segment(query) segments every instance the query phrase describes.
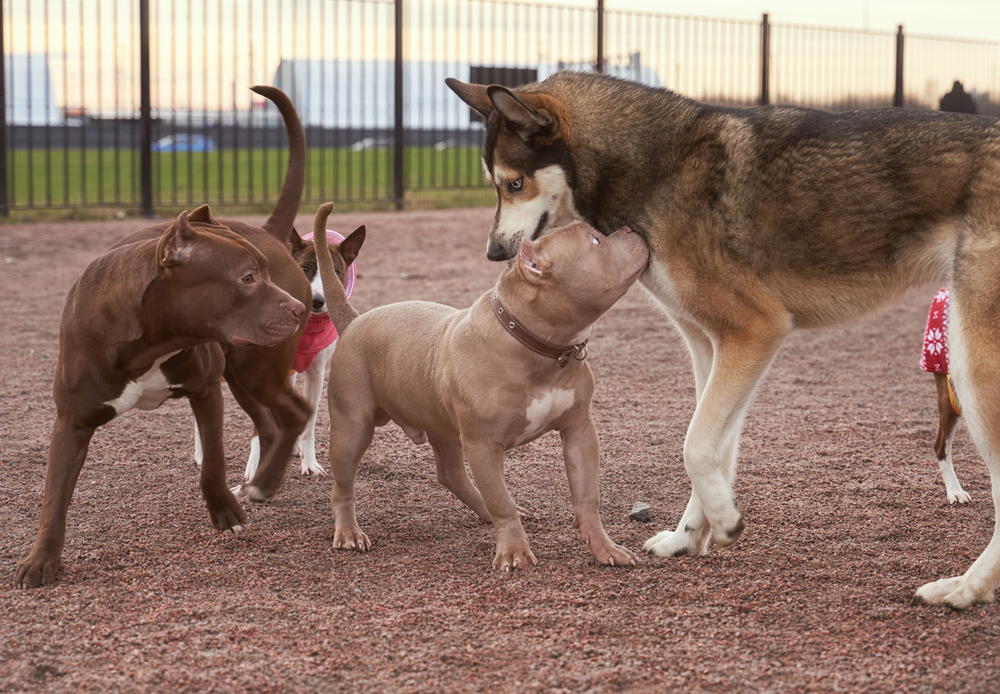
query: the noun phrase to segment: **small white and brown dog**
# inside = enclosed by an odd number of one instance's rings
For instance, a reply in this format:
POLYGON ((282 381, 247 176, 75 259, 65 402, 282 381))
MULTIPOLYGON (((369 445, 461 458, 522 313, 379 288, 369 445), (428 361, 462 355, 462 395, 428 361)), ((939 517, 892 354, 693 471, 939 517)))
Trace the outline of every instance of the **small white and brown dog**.
MULTIPOLYGON (((313 411, 297 442, 296 451, 301 457, 301 475, 325 475, 326 471, 316 458, 315 431, 318 408, 326 378, 327 367, 336 347, 338 334, 328 314, 326 299, 318 267, 312 232, 302 237, 293 231, 291 254, 310 281, 312 295, 309 320, 299 342, 290 377, 294 387, 298 373, 305 374, 303 394, 313 411)), ((343 285, 348 299, 352 295, 357 275, 355 261, 367 234, 363 224, 346 238, 338 232, 327 229, 326 236, 330 253, 338 278, 343 285)), ((259 438, 255 435, 252 440, 250 453, 244 475, 245 482, 252 480, 257 468, 260 452, 259 438)))

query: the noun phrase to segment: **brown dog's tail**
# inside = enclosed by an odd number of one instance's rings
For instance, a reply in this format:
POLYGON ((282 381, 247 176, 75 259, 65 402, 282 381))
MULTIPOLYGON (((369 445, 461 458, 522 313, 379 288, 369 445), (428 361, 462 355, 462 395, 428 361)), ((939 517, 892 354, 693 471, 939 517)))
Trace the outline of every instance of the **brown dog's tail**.
MULTIPOLYGON (((313 242, 327 305, 328 314, 338 333, 342 335, 349 325, 359 314, 349 302, 342 282, 339 278, 328 248, 326 229, 327 220, 334 207, 334 203, 330 202, 322 205, 317 211, 314 222, 313 242)), ((365 227, 361 226, 341 243, 341 250, 346 244, 351 248, 344 259, 348 266, 353 261, 365 237, 365 227)), ((345 264, 345 275, 347 269, 345 264)))
POLYGON ((287 169, 283 185, 272 213, 263 225, 264 229, 287 245, 290 241, 295 218, 298 212, 304 186, 306 159, 306 147, 304 131, 301 122, 294 106, 288 96, 278 88, 259 85, 251 87, 252 91, 271 100, 278 108, 285 122, 289 146, 289 156, 287 169))

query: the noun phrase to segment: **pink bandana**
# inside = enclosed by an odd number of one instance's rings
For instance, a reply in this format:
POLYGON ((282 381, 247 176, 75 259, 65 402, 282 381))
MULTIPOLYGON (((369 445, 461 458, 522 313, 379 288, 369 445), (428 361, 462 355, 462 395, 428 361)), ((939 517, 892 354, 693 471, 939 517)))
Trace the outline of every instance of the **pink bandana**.
POLYGON ((944 287, 935 296, 930 307, 923 345, 920 367, 924 372, 949 374, 948 338, 950 287, 944 287))
MULTIPOLYGON (((301 336, 291 368, 298 373, 303 373, 311 366, 317 354, 335 341, 338 337, 337 331, 329 317, 328 313, 310 314, 306 327, 301 336)), ((353 293, 356 276, 355 262, 347 268, 345 275, 345 289, 348 299, 353 293)), ((334 231, 326 230, 327 238, 329 244, 339 244, 346 238, 334 231)), ((302 236, 303 240, 309 240, 313 238, 313 233, 302 236)))

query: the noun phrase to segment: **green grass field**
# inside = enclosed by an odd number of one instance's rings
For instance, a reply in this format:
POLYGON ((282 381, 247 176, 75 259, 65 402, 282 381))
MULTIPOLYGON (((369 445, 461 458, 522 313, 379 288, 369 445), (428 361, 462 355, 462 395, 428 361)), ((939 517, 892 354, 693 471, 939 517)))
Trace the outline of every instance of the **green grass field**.
MULTIPOLYGON (((10 206, 13 210, 111 208, 133 215, 140 205, 140 159, 138 150, 94 150, 10 151, 8 174, 10 206)), ((287 160, 287 150, 276 148, 268 149, 218 150, 207 153, 153 153, 153 199, 156 210, 207 203, 221 207, 268 210, 280 191, 287 160)), ((307 157, 306 189, 302 198, 305 204, 336 201, 340 210, 393 207, 393 149, 387 148, 353 151, 348 148, 310 148, 307 157)), ((459 147, 438 151, 431 147, 407 147, 404 153, 406 206, 423 208, 494 204, 494 190, 482 179, 479 148, 459 147)))

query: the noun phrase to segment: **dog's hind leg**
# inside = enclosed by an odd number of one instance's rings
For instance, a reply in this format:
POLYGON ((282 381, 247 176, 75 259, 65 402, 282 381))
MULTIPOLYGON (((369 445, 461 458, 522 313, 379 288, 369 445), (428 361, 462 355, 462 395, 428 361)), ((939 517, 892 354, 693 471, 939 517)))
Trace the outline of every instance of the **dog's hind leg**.
POLYGON ((971 501, 971 497, 962 487, 954 470, 952 459, 952 446, 954 435, 960 416, 953 407, 949 391, 948 375, 940 373, 935 373, 939 419, 939 427, 934 448, 942 476, 946 489, 947 497, 950 503, 967 503, 971 501))
POLYGON ((96 429, 75 423, 62 416, 57 416, 51 437, 40 521, 33 548, 29 555, 17 566, 15 584, 20 589, 33 588, 54 582, 60 567, 60 558, 65 540, 67 511, 88 451, 90 441, 96 429))
POLYGON ((761 321, 738 334, 726 337, 715 345, 713 367, 688 429, 684 449, 685 466, 692 483, 692 495, 676 530, 662 532, 645 542, 644 550, 659 556, 697 555, 704 551, 710 533, 721 547, 725 547, 737 542, 744 528, 743 515, 735 505, 731 488, 735 478, 738 442, 743 420, 756 386, 776 352, 788 329, 783 325, 761 321))
POLYGON ((490 515, 479 491, 472 481, 466 468, 463 450, 460 446, 432 441, 430 443, 435 456, 437 481, 451 491, 455 496, 478 515, 480 519, 486 522, 491 522, 490 515))
POLYGON ((967 253, 959 252, 963 274, 953 282, 949 334, 952 382, 961 403, 968 430, 987 466, 990 474, 995 515, 994 534, 984 551, 963 575, 931 582, 919 588, 915 597, 927 604, 944 604, 954 609, 965 609, 977 603, 991 602, 1000 583, 1000 331, 995 310, 997 298, 993 290, 1000 251, 990 253, 992 247, 974 247, 971 243, 967 253), (979 280, 989 276, 990 282, 979 280), (992 288, 984 292, 981 287, 992 288))
POLYGON ((335 393, 330 395, 331 425, 329 451, 329 467, 334 483, 330 496, 331 508, 335 521, 333 549, 354 549, 367 552, 371 546, 371 541, 358 524, 355 505, 355 481, 359 465, 374 436, 375 419, 372 413, 374 406, 370 403, 351 402, 338 406, 335 393))

